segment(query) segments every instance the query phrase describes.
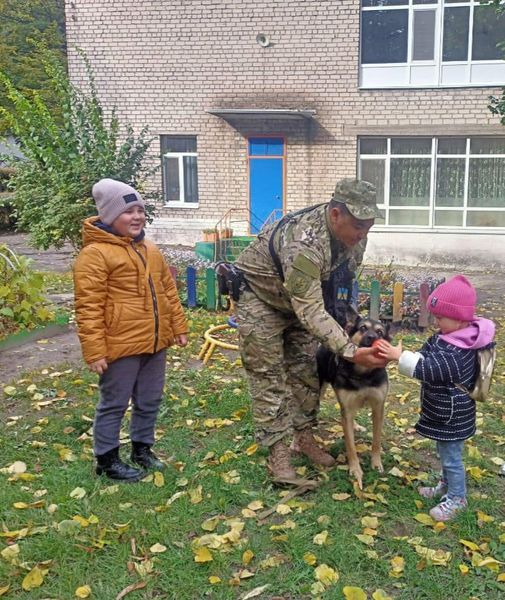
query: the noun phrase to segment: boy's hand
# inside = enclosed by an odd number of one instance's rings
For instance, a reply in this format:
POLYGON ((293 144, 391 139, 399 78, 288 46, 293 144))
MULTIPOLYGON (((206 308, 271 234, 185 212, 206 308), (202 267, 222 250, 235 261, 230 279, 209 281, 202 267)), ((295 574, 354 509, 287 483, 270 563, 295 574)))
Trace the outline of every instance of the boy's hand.
POLYGON ((187 335, 185 334, 179 334, 175 336, 175 340, 176 344, 180 347, 184 347, 186 346, 188 342, 187 335))
POLYGON ((402 342, 400 341, 397 346, 394 346, 385 340, 381 340, 373 346, 376 351, 378 356, 385 359, 390 360, 398 361, 403 350, 402 347, 402 342))
POLYGON ((108 369, 108 364, 105 358, 103 358, 98 360, 91 363, 88 363, 88 367, 91 371, 101 375, 108 369))

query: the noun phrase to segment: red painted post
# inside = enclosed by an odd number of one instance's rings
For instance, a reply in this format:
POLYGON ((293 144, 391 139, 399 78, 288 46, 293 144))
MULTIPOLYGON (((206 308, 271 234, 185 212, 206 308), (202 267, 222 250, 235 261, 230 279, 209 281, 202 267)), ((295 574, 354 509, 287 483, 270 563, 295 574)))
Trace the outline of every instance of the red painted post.
POLYGON ((428 326, 430 317, 429 313, 426 307, 426 303, 430 292, 429 289, 429 285, 426 281, 420 284, 419 293, 419 311, 418 326, 424 328, 428 326))

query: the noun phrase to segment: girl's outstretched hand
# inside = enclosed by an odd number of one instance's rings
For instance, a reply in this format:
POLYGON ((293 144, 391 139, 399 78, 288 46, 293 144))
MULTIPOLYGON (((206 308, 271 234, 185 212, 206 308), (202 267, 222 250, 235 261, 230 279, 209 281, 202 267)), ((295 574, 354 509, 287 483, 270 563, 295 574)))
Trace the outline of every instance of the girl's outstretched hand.
POLYGON ((402 342, 400 341, 397 346, 394 346, 385 340, 381 340, 373 344, 377 354, 377 356, 384 359, 398 361, 403 350, 402 347, 402 342))

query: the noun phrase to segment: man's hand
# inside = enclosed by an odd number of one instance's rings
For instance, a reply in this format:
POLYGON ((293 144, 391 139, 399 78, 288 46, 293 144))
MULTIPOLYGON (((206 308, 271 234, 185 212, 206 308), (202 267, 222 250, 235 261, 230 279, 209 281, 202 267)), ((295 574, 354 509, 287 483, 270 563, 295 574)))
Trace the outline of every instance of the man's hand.
POLYGON ((179 334, 175 336, 175 340, 176 344, 180 347, 184 347, 187 345, 188 341, 187 335, 185 334, 179 334))
POLYGON ((369 348, 359 347, 350 361, 366 368, 382 368, 386 366, 388 361, 386 358, 379 357, 376 353, 376 348, 369 348))
POLYGON ((91 371, 101 375, 108 369, 108 364, 105 358, 103 358, 98 360, 91 363, 88 363, 88 367, 91 371))
POLYGON ((374 349, 376 350, 377 354, 380 358, 384 358, 390 360, 398 361, 403 350, 402 347, 402 342, 400 341, 397 346, 394 346, 385 340, 380 340, 376 345, 374 349))

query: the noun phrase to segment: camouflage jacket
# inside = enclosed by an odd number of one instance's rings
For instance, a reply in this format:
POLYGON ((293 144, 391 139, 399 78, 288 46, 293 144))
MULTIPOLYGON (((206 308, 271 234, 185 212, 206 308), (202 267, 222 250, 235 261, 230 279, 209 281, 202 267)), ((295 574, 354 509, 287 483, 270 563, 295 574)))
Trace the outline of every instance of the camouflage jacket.
POLYGON ((356 246, 348 248, 339 242, 330 232, 327 213, 328 204, 323 204, 294 217, 279 227, 274 238, 274 248, 280 260, 285 278, 283 282, 269 252, 269 241, 276 224, 266 228, 241 254, 235 264, 244 274, 247 282, 255 295, 269 305, 283 312, 294 313, 305 328, 330 350, 342 356, 353 357, 357 347, 350 342, 348 336, 338 324, 325 310, 322 292, 321 283, 329 278, 330 272, 345 261, 349 259, 349 269, 354 272, 361 263, 366 245, 366 239, 356 246))

